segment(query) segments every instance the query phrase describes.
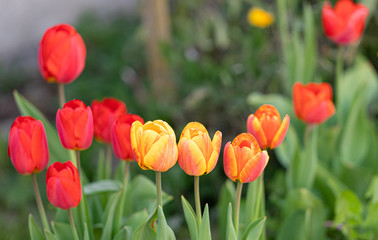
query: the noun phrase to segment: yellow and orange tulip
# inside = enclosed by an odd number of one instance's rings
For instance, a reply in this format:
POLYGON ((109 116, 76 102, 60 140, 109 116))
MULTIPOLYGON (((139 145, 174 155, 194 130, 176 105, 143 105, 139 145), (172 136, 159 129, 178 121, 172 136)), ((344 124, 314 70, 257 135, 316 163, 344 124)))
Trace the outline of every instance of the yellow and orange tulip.
POLYGON ((250 115, 247 120, 247 131, 255 137, 259 144, 261 149, 269 148, 273 149, 280 145, 284 138, 288 129, 290 121, 290 116, 286 115, 281 124, 281 118, 278 111, 274 106, 270 105, 262 105, 255 113, 250 115))
POLYGON ((222 134, 219 130, 215 133, 212 141, 207 130, 201 123, 197 122, 189 122, 183 130, 178 144, 178 162, 181 168, 189 175, 194 176, 198 176, 206 174, 213 170, 217 163, 220 151, 222 138, 222 134))
POLYGON ((224 170, 226 175, 233 181, 238 181, 242 183, 246 183, 254 181, 259 177, 265 168, 267 164, 269 159, 269 155, 265 150, 261 151, 258 143, 254 136, 249 133, 242 133, 237 136, 232 142, 227 143, 224 149, 224 170))
POLYGON ((164 172, 168 170, 176 164, 178 156, 178 152, 175 133, 169 124, 161 120, 157 120, 153 121, 149 121, 144 124, 136 120, 132 125, 130 133, 130 137, 132 149, 137 162, 140 167, 145 170, 149 169, 160 172, 164 172))

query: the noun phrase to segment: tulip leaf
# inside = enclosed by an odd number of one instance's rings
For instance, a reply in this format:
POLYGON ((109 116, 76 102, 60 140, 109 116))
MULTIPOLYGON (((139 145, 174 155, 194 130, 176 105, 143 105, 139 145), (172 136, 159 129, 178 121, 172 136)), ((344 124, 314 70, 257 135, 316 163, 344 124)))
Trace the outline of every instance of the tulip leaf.
POLYGON ((145 222, 149 216, 148 215, 148 211, 147 213, 146 209, 144 209, 140 211, 132 214, 132 215, 127 217, 127 219, 120 225, 125 226, 129 226, 132 230, 136 229, 140 226, 145 223, 145 222))
POLYGON ((84 192, 86 196, 102 193, 107 192, 115 192, 120 190, 121 188, 121 183, 117 181, 111 180, 102 180, 94 182, 88 184, 84 186, 84 192))
POLYGON ((311 5, 305 4, 303 9, 304 17, 305 28, 304 35, 304 55, 303 53, 304 59, 304 69, 303 82, 306 83, 313 81, 314 77, 314 73, 316 66, 317 51, 316 42, 315 30, 314 21, 314 16, 311 5))
POLYGON ((261 217, 255 221, 250 223, 245 230, 243 234, 241 239, 244 240, 252 240, 259 239, 263 231, 266 219, 266 217, 261 217))
POLYGON ((275 147, 275 152, 277 156, 278 161, 286 168, 290 166, 291 162, 294 158, 296 151, 297 150, 299 145, 299 141, 296 132, 293 128, 289 127, 286 135, 285 138, 281 144, 276 148, 275 147))
POLYGON ((198 227, 197 222, 196 215, 194 211, 187 200, 186 200, 183 195, 181 198, 182 200, 182 204, 184 212, 185 219, 188 226, 190 237, 191 240, 198 240, 198 227))
POLYGON ((218 203, 217 207, 218 209, 219 218, 218 222, 219 222, 218 228, 220 232, 220 236, 224 237, 221 239, 225 239, 226 233, 227 225, 228 207, 230 203, 233 204, 235 199, 236 190, 233 182, 229 180, 226 180, 225 184, 222 186, 218 203))
POLYGON ((174 240, 176 239, 174 233, 170 227, 168 225, 165 218, 164 213, 161 207, 162 206, 158 206, 158 217, 157 236, 156 240, 174 240))
POLYGON ((90 237, 89 234, 90 236, 89 232, 88 227, 86 223, 84 223, 84 240, 90 240, 90 237))
POLYGON ((43 240, 44 238, 44 237, 41 231, 37 225, 32 214, 29 214, 28 225, 30 236, 31 240, 43 240))
POLYGON ((46 240, 57 240, 56 236, 54 235, 50 232, 46 230, 45 233, 46 240))
POLYGON ((157 235, 155 229, 155 222, 157 219, 157 209, 154 209, 156 210, 152 212, 145 222, 134 231, 132 240, 141 240, 152 239, 156 239, 157 235))
POLYGON ((226 235, 226 240, 236 240, 238 239, 236 234, 235 229, 234 227, 232 217, 233 219, 232 212, 232 206, 230 202, 229 204, 227 214, 227 218, 226 235))
POLYGON ((201 224, 199 231, 199 240, 211 240, 211 233, 210 224, 209 213, 208 204, 206 204, 205 207, 201 224))
POLYGON ((114 236, 113 240, 131 240, 132 238, 132 228, 128 226, 124 226, 126 227, 122 227, 120 231, 114 236))
POLYGON ((245 224, 246 226, 254 220, 261 217, 265 216, 265 198, 264 183, 263 179, 265 174, 261 174, 255 181, 248 183, 247 194, 244 210, 245 216, 245 224))
POLYGON ((113 221, 115 213, 116 205, 117 207, 118 200, 120 196, 120 195, 119 191, 118 193, 112 195, 110 198, 106 207, 103 219, 103 230, 101 238, 101 240, 111 240, 112 238, 113 221))
POLYGON ((50 123, 44 115, 34 106, 25 98, 15 90, 13 93, 16 103, 22 115, 32 116, 34 119, 41 120, 45 128, 49 148, 50 158, 54 161, 66 162, 70 157, 69 151, 65 149, 62 145, 60 141, 56 130, 50 123))
MULTIPOLYGON (((66 223, 58 222, 52 222, 52 226, 54 230, 55 236, 60 240, 70 239, 74 239, 74 238, 70 224, 66 223)), ((76 223, 76 226, 80 224, 76 223)))

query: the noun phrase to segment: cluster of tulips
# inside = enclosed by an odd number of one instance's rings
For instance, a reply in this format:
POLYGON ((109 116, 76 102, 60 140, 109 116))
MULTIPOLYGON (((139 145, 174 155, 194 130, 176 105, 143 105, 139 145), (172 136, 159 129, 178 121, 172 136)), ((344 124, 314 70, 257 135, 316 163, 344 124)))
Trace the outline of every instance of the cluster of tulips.
MULTIPOLYGON (((78 206, 84 197, 81 181, 83 172, 80 168, 80 151, 90 148, 94 138, 103 143, 111 146, 116 157, 126 162, 124 187, 122 192, 124 196, 129 165, 130 161, 136 161, 143 170, 152 170, 156 172, 157 206, 162 207, 161 174, 174 166, 177 162, 185 173, 194 177, 195 185, 196 215, 201 222, 201 212, 199 192, 199 176, 210 173, 216 166, 222 146, 222 132, 216 131, 212 139, 207 130, 201 123, 190 121, 182 131, 177 144, 175 132, 167 122, 158 120, 144 122, 142 117, 127 112, 126 104, 115 98, 105 98, 101 101, 95 100, 87 107, 82 101, 77 99, 66 102, 64 96, 64 85, 74 81, 84 69, 86 56, 86 49, 83 39, 71 25, 61 24, 48 29, 40 42, 38 60, 41 73, 47 82, 58 83, 61 108, 56 113, 56 127, 61 143, 65 149, 76 151, 76 158, 66 162, 54 162, 48 167, 46 175, 46 192, 48 200, 55 207, 68 210, 74 237, 79 240, 70 210, 78 206)), ((271 105, 263 105, 255 113, 250 115, 246 122, 247 132, 237 135, 233 140, 225 144, 223 152, 223 163, 224 171, 228 178, 238 183, 234 214, 234 222, 237 235, 238 227, 240 199, 242 184, 255 181, 262 173, 267 165, 269 158, 266 148, 274 149, 282 143, 289 127, 290 119, 287 114, 282 121, 277 109, 271 105)), ((50 162, 48 144, 43 122, 30 116, 18 116, 9 130, 8 153, 14 167, 22 175, 32 175, 43 226, 46 230, 50 230, 34 175, 46 169, 50 162)), ((327 36, 332 40, 342 45, 356 42, 361 35, 368 12, 364 6, 348 0, 340 0, 334 10, 327 2, 323 9, 323 25, 327 36), (352 17, 362 20, 353 25, 347 21, 352 17)), ((299 119, 310 125, 321 124, 335 113, 335 107, 332 101, 333 97, 331 84, 325 83, 313 83, 303 84, 297 81, 292 90, 294 112, 299 119)))

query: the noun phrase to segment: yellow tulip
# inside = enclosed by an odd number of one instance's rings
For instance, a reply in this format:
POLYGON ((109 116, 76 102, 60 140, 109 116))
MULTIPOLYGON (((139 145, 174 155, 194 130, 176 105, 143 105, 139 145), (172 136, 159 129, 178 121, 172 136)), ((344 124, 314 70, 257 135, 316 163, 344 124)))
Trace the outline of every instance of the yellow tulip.
POLYGON ((247 18, 249 23, 254 26, 256 27, 263 28, 270 26, 274 21, 274 16, 270 13, 260 8, 254 7, 249 10, 247 18))

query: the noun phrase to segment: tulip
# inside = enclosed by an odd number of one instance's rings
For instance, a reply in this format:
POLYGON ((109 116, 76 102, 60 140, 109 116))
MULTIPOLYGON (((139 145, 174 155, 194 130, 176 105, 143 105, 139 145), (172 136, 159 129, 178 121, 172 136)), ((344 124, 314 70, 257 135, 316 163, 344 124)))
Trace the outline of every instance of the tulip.
POLYGON ((133 122, 138 121, 143 124, 144 120, 140 116, 133 114, 124 114, 117 119, 114 123, 112 128, 111 137, 113 149, 116 156, 120 159, 130 161, 135 159, 132 149, 131 144, 130 136, 131 126, 133 122))
POLYGON ((104 98, 102 101, 94 100, 91 105, 91 109, 93 113, 94 127, 94 135, 97 140, 110 144, 111 142, 111 129, 115 120, 120 116, 127 113, 127 109, 125 103, 115 98, 104 98))
POLYGON ((281 118, 278 111, 274 106, 270 105, 263 105, 257 110, 255 114, 250 115, 247 120, 247 131, 255 137, 258 142, 261 149, 269 148, 273 149, 280 145, 284 138, 288 129, 290 121, 290 116, 286 115, 281 124, 281 118))
POLYGON ((326 83, 309 83, 305 85, 299 82, 296 82, 293 87, 293 101, 295 113, 298 118, 305 122, 309 124, 318 124, 322 123, 332 116, 335 112, 335 107, 332 101, 332 88, 330 84, 326 83))
POLYGON ((44 127, 41 121, 29 116, 18 116, 12 124, 9 134, 8 145, 8 154, 14 167, 19 174, 25 175, 37 173, 43 170, 47 167, 49 160, 49 153, 46 135, 44 127))
POLYGON ((222 133, 218 131, 214 134, 213 140, 211 140, 209 135, 205 127, 201 123, 195 122, 191 122, 186 125, 182 132, 178 145, 178 162, 180 166, 188 175, 197 176, 203 175, 208 173, 212 171, 216 165, 219 156, 221 145, 222 133))
POLYGON ((368 8, 361 4, 356 4, 351 0, 339 0, 333 10, 330 3, 328 2, 325 3, 322 10, 322 22, 323 28, 327 37, 337 44, 342 45, 349 45, 354 43, 358 41, 363 33, 367 17, 369 13, 368 8))
POLYGON ((248 12, 247 19, 250 25, 261 28, 265 28, 271 25, 274 21, 274 16, 270 13, 260 8, 252 7, 248 12))
POLYGON ((232 142, 227 143, 224 149, 224 170, 227 176, 233 181, 238 181, 242 183, 246 183, 254 181, 259 177, 265 168, 268 162, 269 158, 268 153, 264 150, 262 152, 257 141, 251 134, 247 133, 242 133, 237 136, 232 142))
POLYGON ((63 109, 58 109, 56 117, 56 124, 60 140, 62 144, 66 149, 75 150, 83 150, 89 148, 92 142, 93 138, 93 119, 92 112, 89 106, 86 106, 82 101, 78 100, 72 100, 63 105, 63 109))
POLYGON ((66 209, 77 207, 81 201, 82 193, 81 185, 78 171, 71 161, 64 162, 66 163, 57 162, 53 163, 48 169, 46 175, 46 191, 48 199, 52 205, 59 208, 66 209))
POLYGON ((167 122, 160 120, 153 121, 149 121, 143 125, 140 121, 135 121, 132 125, 130 135, 132 149, 137 162, 140 167, 145 170, 150 169, 159 172, 164 172, 166 171, 175 165, 178 157, 178 152, 175 133, 167 122))
POLYGON ((40 71, 47 82, 54 82, 66 84, 72 82, 80 75, 84 68, 86 57, 86 48, 82 38, 71 25, 63 24, 59 24, 48 29, 45 33, 39 45, 38 56, 38 62, 40 71))

